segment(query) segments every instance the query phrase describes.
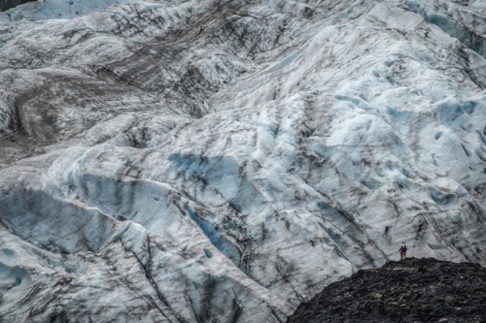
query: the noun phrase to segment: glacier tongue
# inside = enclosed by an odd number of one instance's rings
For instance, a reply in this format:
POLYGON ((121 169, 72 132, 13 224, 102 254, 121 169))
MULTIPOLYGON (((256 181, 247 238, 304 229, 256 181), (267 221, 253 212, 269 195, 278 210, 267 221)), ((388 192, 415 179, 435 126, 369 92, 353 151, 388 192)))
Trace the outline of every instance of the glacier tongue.
POLYGON ((486 224, 486 8, 482 1, 261 1, 73 1, 48 0, 19 6, 0 15, 0 317, 7 322, 138 320, 164 322, 282 322, 304 301, 310 299, 330 283, 348 276, 358 269, 379 266, 398 256, 398 246, 405 240, 412 256, 486 264, 483 248, 486 224))

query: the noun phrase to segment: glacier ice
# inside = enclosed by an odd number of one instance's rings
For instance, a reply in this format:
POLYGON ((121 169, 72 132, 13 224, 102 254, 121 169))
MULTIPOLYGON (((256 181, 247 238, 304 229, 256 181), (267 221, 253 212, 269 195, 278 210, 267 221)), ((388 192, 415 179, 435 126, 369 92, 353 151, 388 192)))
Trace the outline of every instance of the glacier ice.
POLYGON ((74 1, 48 0, 19 6, 0 14, 0 317, 6 322, 66 320, 188 322, 282 322, 302 303, 320 292, 325 286, 363 268, 379 266, 398 257, 398 246, 406 240, 411 256, 486 264, 484 252, 486 222, 486 8, 482 1, 409 0, 405 1, 213 1, 74 1))

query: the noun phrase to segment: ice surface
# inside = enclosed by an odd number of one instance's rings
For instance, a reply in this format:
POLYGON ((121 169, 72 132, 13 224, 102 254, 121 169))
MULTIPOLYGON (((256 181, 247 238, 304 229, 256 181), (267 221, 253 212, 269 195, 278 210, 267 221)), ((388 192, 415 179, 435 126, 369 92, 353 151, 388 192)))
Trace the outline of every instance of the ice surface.
POLYGON ((32 21, 56 19, 72 19, 81 16, 85 16, 97 12, 101 12, 114 5, 119 4, 127 4, 136 2, 138 1, 120 0, 85 0, 81 1, 71 0, 41 0, 37 1, 33 1, 9 10, 6 14, 10 19, 17 20, 22 20, 24 19, 32 21))
POLYGON ((482 1, 241 1, 73 1, 48 0, 16 7, 0 15, 0 315, 5 322, 89 319, 99 322, 109 321, 206 322, 282 322, 302 303, 331 283, 363 268, 376 267, 398 256, 398 246, 406 240, 411 256, 486 263, 484 255, 486 208, 486 11, 482 1))

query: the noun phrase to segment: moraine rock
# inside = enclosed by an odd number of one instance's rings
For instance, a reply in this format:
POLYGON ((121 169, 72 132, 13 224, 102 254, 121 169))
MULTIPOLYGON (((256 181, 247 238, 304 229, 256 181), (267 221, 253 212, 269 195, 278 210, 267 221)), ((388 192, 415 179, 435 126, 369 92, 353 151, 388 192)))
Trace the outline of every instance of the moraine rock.
POLYGON ((17 6, 31 2, 38 1, 36 0, 2 0, 4 1, 0 2, 0 12, 6 11, 17 6))
POLYGON ((409 258, 403 261, 390 262, 378 269, 360 270, 349 278, 331 284, 309 302, 302 304, 294 314, 289 318, 288 323, 349 322, 485 322, 484 302, 486 298, 486 269, 477 264, 471 263, 454 263, 428 258, 419 259, 409 258))

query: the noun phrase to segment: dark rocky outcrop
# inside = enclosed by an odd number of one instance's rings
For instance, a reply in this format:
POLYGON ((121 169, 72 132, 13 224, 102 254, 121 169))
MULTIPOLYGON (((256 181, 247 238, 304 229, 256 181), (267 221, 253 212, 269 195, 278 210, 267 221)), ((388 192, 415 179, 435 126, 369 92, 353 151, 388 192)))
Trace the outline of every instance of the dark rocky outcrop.
POLYGON ((350 278, 331 284, 313 299, 309 302, 302 305, 297 310, 289 319, 288 323, 337 322, 486 322, 485 302, 486 298, 486 269, 477 264, 469 263, 454 263, 428 258, 417 259, 410 258, 403 261, 389 262, 380 269, 360 270, 350 278))
POLYGON ((10 9, 22 4, 26 4, 25 3, 37 1, 38 0, 2 0, 4 1, 0 1, 0 12, 3 12, 10 9))

